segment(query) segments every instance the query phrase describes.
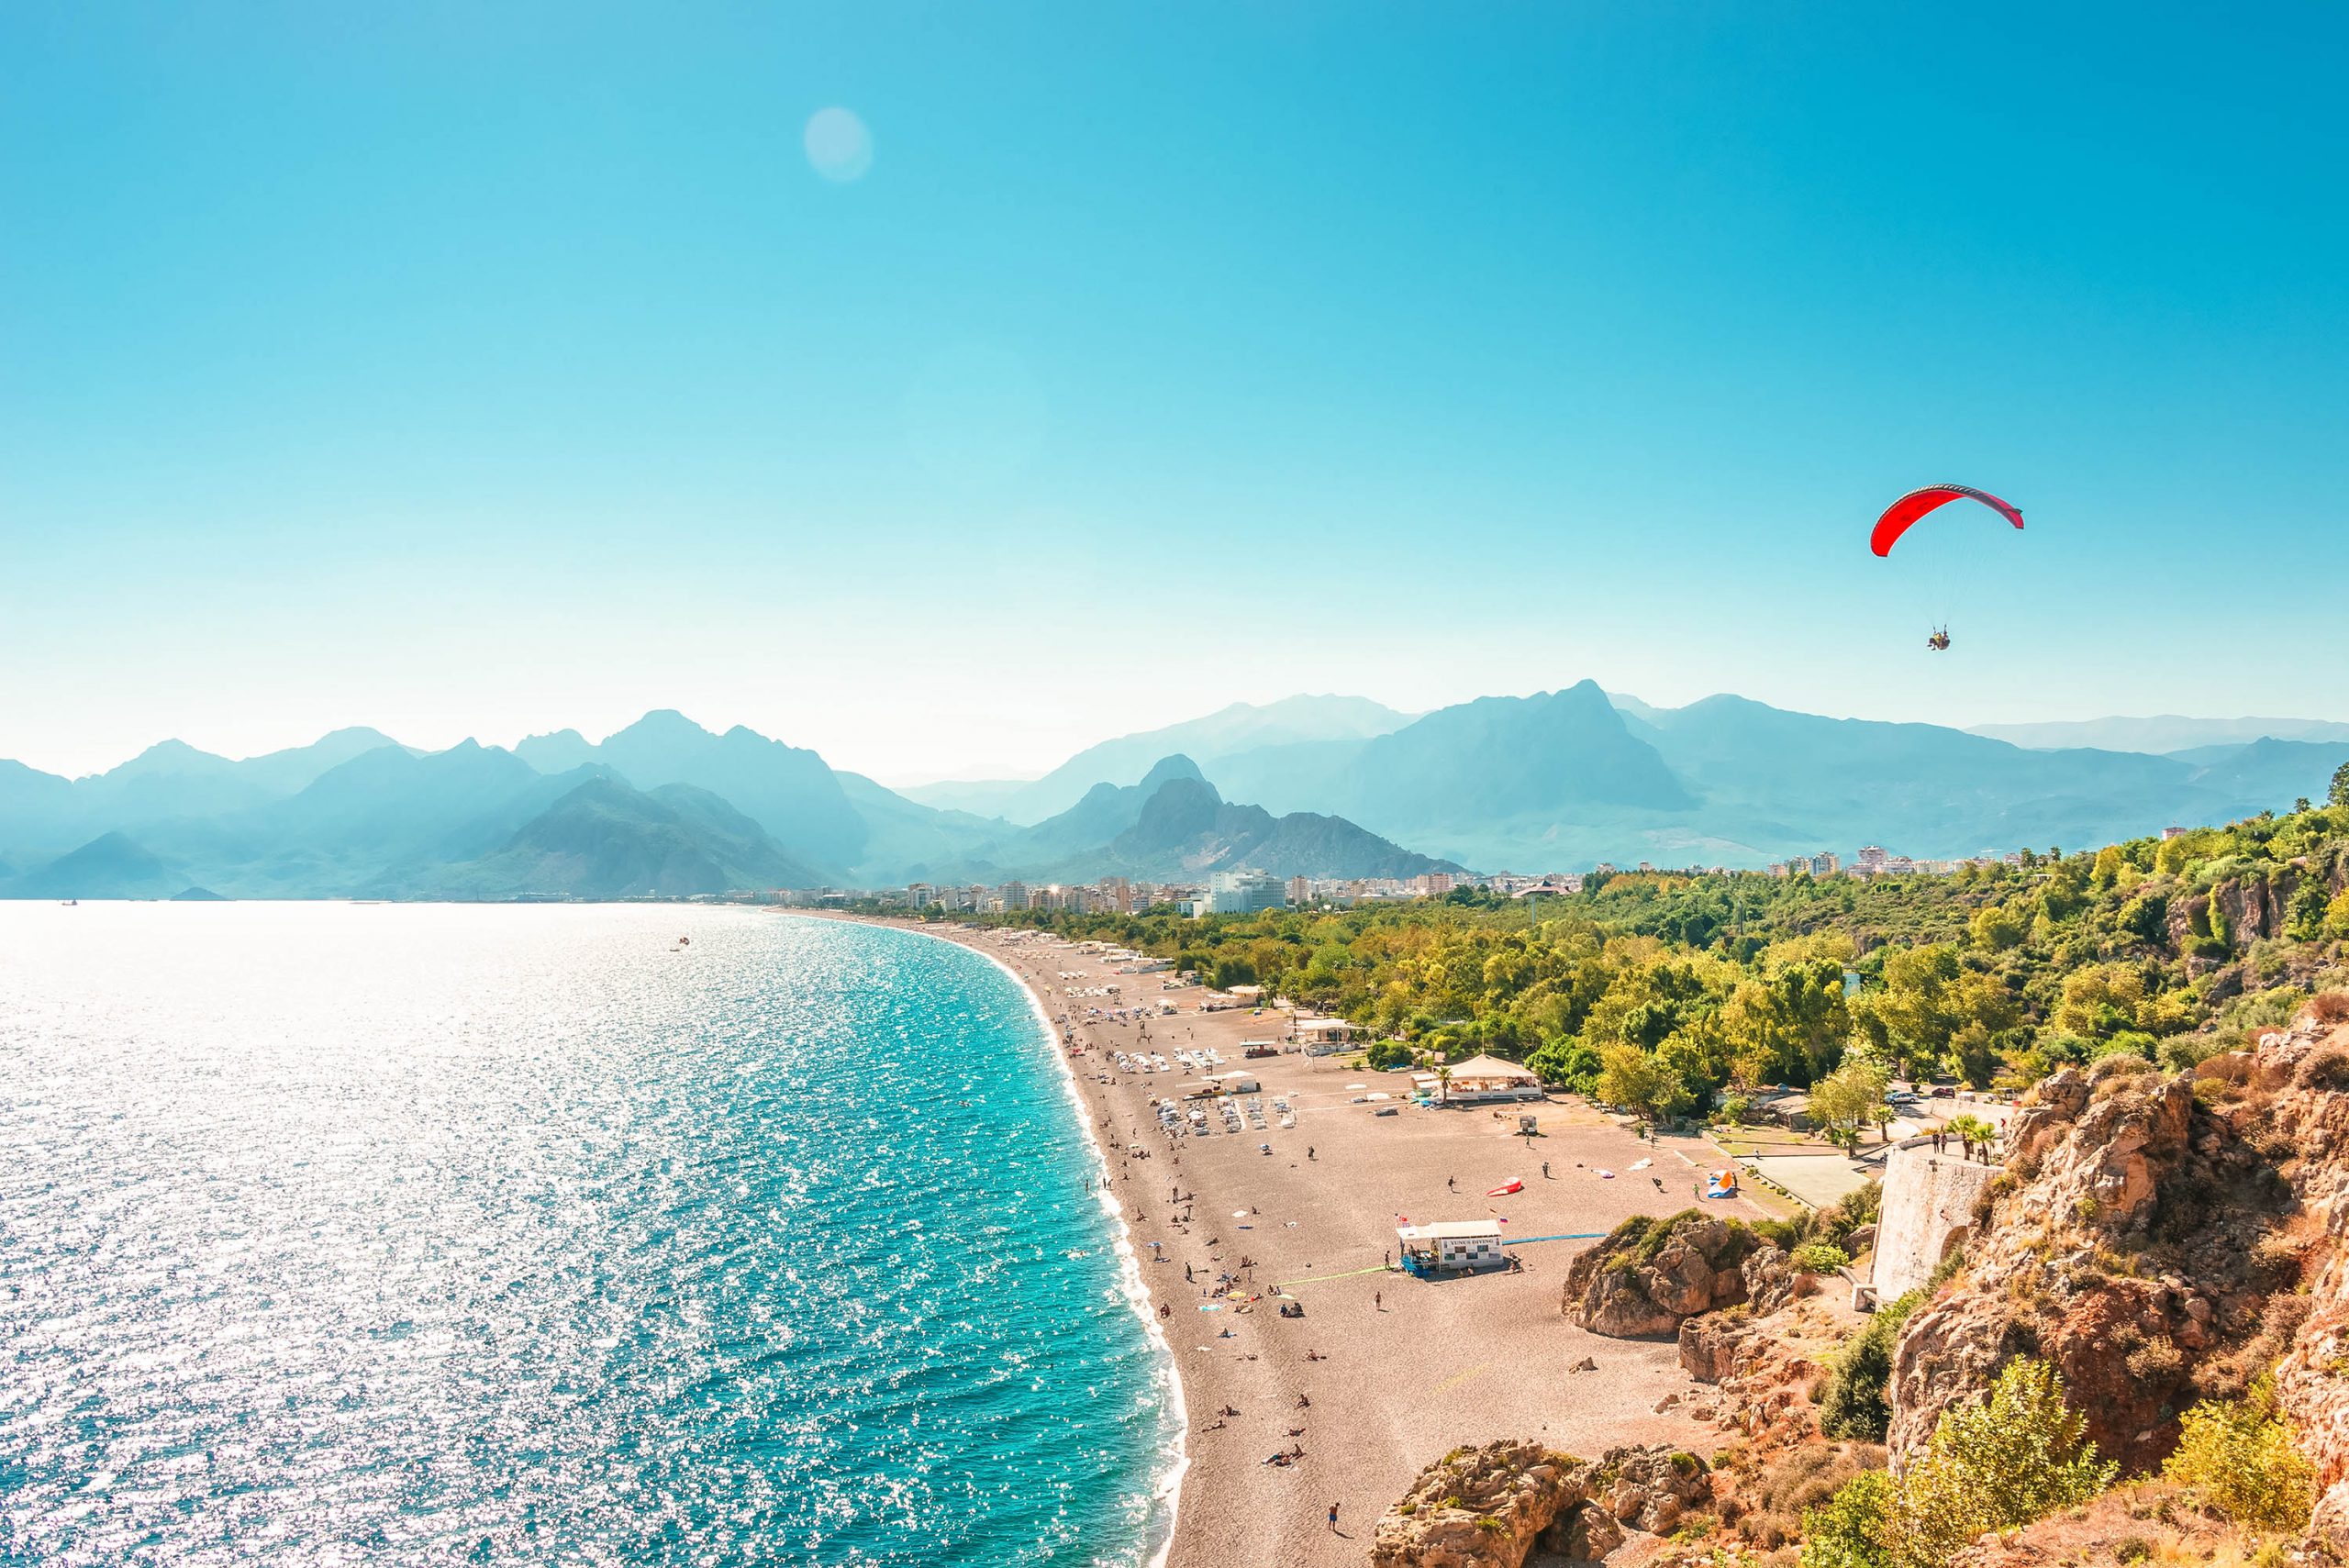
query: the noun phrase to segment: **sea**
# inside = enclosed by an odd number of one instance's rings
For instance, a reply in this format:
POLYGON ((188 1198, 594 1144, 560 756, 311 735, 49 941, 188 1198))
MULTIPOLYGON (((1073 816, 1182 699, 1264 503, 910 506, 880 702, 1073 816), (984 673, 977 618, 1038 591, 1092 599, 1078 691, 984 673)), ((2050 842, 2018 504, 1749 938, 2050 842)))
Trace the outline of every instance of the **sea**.
POLYGON ((0 903, 0 1561, 10 1563, 1145 1564, 1163 1552, 1181 1459, 1180 1401, 1048 1022, 1012 976, 984 955, 918 934, 738 906, 0 903))

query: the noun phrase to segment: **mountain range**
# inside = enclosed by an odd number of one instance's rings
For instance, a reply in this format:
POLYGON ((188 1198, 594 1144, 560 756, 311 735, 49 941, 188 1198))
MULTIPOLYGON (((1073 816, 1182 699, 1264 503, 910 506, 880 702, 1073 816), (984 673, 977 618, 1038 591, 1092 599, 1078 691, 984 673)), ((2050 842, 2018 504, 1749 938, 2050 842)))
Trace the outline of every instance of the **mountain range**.
MULTIPOLYGON (((2168 754, 2085 747, 2033 748, 1949 727, 1819 717, 1724 695, 1670 710, 1584 683, 1528 697, 1487 697, 1438 709, 1367 738, 1325 732, 1241 748, 1219 757, 1208 771, 1225 791, 1275 811, 1326 811, 1420 851, 1486 870, 1578 869, 1600 861, 1744 865, 1873 841, 1925 859, 2037 846, 2102 843, 2169 826, 2226 821, 2324 795, 2332 770, 2349 759, 2349 733, 2329 740, 2321 721, 2279 720, 2269 726, 2320 738, 2224 740, 2168 754)), ((1168 730, 1122 738, 1123 755, 1147 754, 1168 730)), ((2207 720, 2179 733, 2228 735, 2231 721, 2207 720)), ((1290 710, 1292 725, 1309 721, 1310 707, 1290 710)))
POLYGON ((900 793, 922 804, 1001 817, 1016 824, 1034 824, 1069 808, 1099 782, 1139 777, 1163 757, 1178 753, 1193 758, 1216 777, 1231 758, 1258 749, 1306 742, 1364 740, 1400 728, 1414 717, 1363 697, 1300 695, 1264 705, 1236 703, 1203 717, 1104 741, 1085 749, 1041 777, 1031 781, 946 782, 908 787, 900 793))
POLYGON ((0 760, 0 896, 607 897, 792 886, 1196 878, 1238 867, 1318 877, 1407 876, 1444 869, 1576 870, 1600 860, 1742 865, 1870 841, 1925 859, 2047 844, 2089 845, 2178 824, 2226 821, 2320 795, 2349 752, 2344 728, 2309 720, 2099 720, 2083 730, 2195 741, 2166 752, 2017 741, 1944 727, 1819 717, 1727 695, 1661 709, 1586 682, 1530 696, 1486 697, 1412 717, 1360 697, 1299 696, 1103 741, 1039 779, 892 789, 745 727, 713 733, 675 712, 657 711, 596 743, 570 729, 532 736, 510 750, 473 742, 422 752, 363 727, 239 762, 166 740, 108 773, 71 780, 0 760), (2294 731, 2241 739, 2243 725, 2294 731))
POLYGON ((1452 867, 1321 814, 1275 814, 1226 802, 1186 757, 1163 756, 1133 784, 1099 784, 1065 810, 1030 827, 921 805, 742 727, 714 734, 674 712, 656 711, 596 745, 571 731, 531 737, 511 751, 468 741, 437 753, 409 750, 372 730, 341 730, 307 748, 237 762, 167 741, 110 773, 72 781, 0 762, 0 897, 323 896, 477 898, 665 895, 848 884, 1091 880, 1108 873, 1166 881, 1244 866, 1290 875, 1407 876, 1452 867))

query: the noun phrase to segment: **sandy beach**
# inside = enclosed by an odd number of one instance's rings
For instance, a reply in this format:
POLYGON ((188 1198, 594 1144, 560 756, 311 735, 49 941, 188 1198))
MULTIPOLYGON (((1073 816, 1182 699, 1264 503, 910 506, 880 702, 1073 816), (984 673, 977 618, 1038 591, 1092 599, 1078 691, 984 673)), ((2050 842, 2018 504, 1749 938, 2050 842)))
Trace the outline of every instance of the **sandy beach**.
MULTIPOLYGON (((1381 1091, 1403 1101, 1408 1075, 1372 1073, 1297 1052, 1242 1062, 1241 1041, 1282 1039, 1286 1016, 1241 1008, 1202 1014, 1197 987, 1162 992, 1163 975, 1130 975, 1049 938, 919 927, 1003 961, 1028 984, 1061 1029, 1160 1321, 1177 1362, 1188 1415, 1188 1460, 1169 1562, 1175 1568, 1253 1564, 1358 1564, 1366 1560, 1375 1520, 1423 1468, 1454 1447, 1500 1438, 1534 1438, 1572 1453, 1660 1440, 1709 1454, 1720 1435, 1688 1412, 1705 1405, 1668 1342, 1609 1340, 1576 1329, 1560 1312, 1562 1278, 1583 1240, 1510 1244, 1524 1270, 1428 1283, 1391 1270, 1397 1223, 1504 1218, 1511 1239, 1605 1231, 1631 1214, 1668 1214, 1691 1206, 1699 1168, 1669 1146, 1658 1151, 1577 1100, 1509 1107, 1414 1108, 1383 1118, 1355 1096, 1381 1091), (1197 1085, 1195 1072, 1119 1072, 1113 1053, 1211 1050, 1260 1077, 1267 1128, 1169 1139, 1150 1104, 1197 1085), (1088 1020, 1088 1009, 1155 1006, 1163 996, 1181 1011, 1139 1021, 1088 1020), (1541 1137, 1516 1136, 1518 1110, 1538 1115, 1541 1137), (1228 1273, 1256 1301, 1231 1300, 1218 1286, 1228 1273), (1280 1317, 1275 1287, 1303 1307, 1303 1317, 1280 1317), (1282 1129, 1274 1099, 1286 1099, 1297 1125, 1282 1129), (1267 1456, 1301 1447, 1304 1458, 1277 1467, 1267 1456), (1525 1188, 1506 1197, 1485 1195, 1514 1178, 1525 1188), (1115 984, 1117 998, 1068 995, 1115 984)), ((1708 1207, 1753 1218, 1762 1214, 1743 1199, 1708 1207)))

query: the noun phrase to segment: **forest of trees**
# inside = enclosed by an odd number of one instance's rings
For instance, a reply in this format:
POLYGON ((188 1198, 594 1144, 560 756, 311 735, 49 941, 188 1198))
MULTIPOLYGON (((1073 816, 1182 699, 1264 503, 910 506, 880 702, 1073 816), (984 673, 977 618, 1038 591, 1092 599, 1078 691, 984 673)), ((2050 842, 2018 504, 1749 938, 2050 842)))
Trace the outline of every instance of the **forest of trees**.
POLYGON ((994 918, 1116 940, 1173 960, 1216 986, 1251 983, 1374 1029, 1373 1065, 1490 1052, 1525 1062, 1549 1079, 1657 1116, 1700 1113, 1762 1084, 1812 1085, 1849 1061, 1875 1072, 1954 1076, 1977 1087, 2017 1087, 2063 1065, 2126 1051, 2176 1069, 2284 1021, 2316 989, 2340 989, 2349 916, 2349 778, 2335 779, 2331 804, 2079 853, 2049 851, 1952 875, 1861 881, 1846 877, 1649 873, 1608 875, 1577 896, 1543 896, 1535 907, 1470 887, 1442 900, 1189 919, 1169 910, 1128 917, 1030 913, 994 918))

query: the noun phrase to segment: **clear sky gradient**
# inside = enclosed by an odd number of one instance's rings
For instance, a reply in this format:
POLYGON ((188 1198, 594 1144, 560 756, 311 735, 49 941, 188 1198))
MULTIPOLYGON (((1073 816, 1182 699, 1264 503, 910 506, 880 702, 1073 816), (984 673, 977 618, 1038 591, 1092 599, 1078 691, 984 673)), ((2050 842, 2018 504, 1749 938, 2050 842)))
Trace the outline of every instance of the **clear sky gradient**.
POLYGON ((2337 80, 2349 19, 2340 6, 1764 6, 1635 1, 1530 6, 120 6, 83 0, 0 8, 0 755, 72 773, 106 767, 166 734, 239 755, 364 721, 424 746, 572 725, 597 737, 653 706, 758 728, 888 780, 1039 771, 1103 734, 1305 689, 1361 692, 1408 709, 1592 678, 1663 704, 1727 689, 1810 711, 1962 722, 2172 711, 2349 717, 2349 622, 2338 611, 2349 422, 2349 106, 2337 80), (1870 558, 1866 528, 1893 494, 1943 478, 1998 490, 2031 518, 2019 536, 1976 507, 1921 526, 1914 560, 1870 558), (1946 612, 1957 648, 1936 659, 1921 639, 1946 612))

